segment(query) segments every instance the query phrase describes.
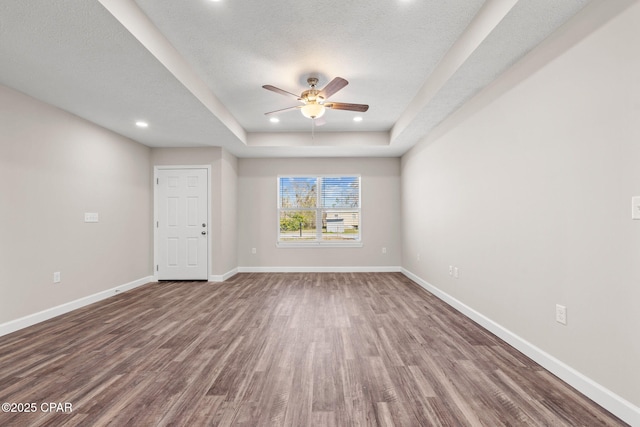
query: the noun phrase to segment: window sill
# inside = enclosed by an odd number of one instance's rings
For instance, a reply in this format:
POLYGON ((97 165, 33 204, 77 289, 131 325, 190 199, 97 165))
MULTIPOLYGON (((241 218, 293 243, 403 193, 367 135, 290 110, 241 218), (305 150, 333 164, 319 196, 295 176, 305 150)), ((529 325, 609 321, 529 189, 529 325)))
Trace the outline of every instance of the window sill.
POLYGON ((282 248, 335 248, 340 247, 342 248, 347 247, 351 248, 356 247, 363 247, 363 242, 343 242, 339 243, 335 242, 277 242, 275 247, 282 248))

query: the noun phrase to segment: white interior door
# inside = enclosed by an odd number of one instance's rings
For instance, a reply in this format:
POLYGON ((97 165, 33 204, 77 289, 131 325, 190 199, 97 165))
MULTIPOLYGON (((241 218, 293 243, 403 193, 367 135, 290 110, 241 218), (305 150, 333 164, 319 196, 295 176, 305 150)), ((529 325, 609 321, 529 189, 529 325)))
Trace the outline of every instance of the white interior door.
POLYGON ((156 175, 156 222, 157 231, 156 254, 157 258, 156 273, 159 280, 208 280, 208 169, 158 169, 156 175))

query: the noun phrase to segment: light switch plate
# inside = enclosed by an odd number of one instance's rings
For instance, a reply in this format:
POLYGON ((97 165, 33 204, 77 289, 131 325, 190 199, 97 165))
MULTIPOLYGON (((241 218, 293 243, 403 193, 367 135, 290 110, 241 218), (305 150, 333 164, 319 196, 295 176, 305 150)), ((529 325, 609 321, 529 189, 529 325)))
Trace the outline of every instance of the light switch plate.
POLYGON ((84 221, 87 222, 99 222, 99 217, 98 213, 85 213, 84 221))
POLYGON ((559 304, 556 304, 556 321, 561 324, 566 325, 567 323, 567 307, 559 304))
POLYGON ((636 197, 632 197, 632 219, 636 220, 640 220, 640 196, 634 196, 636 197))

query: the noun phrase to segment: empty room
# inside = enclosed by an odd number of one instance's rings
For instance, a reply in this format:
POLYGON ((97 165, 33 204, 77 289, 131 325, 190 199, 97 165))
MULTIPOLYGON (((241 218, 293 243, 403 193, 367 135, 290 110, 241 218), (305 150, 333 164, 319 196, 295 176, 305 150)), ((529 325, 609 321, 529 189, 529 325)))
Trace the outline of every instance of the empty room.
POLYGON ((640 426, 640 0, 375 0, 367 1, 114 0, 2 1, 0 8, 0 426, 640 426))

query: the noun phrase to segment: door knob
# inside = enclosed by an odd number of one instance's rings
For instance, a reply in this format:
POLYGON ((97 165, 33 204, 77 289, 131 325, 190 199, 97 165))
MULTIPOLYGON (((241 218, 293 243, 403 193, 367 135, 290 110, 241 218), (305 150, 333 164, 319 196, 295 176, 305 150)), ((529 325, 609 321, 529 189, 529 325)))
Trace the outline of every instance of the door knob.
POLYGON ((202 235, 206 235, 206 231, 202 231, 201 233, 202 235))
POLYGON ((206 227, 206 223, 202 223, 202 226, 203 228, 206 227))

